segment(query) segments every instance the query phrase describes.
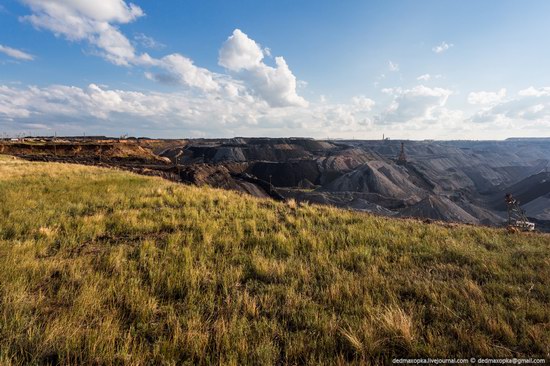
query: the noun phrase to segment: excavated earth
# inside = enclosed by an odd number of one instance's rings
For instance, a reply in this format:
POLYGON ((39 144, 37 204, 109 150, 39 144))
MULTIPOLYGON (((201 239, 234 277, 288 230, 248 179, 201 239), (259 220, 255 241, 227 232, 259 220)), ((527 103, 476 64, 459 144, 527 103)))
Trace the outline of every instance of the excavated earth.
POLYGON ((414 217, 432 220, 489 225, 502 225, 506 219, 506 206, 503 199, 506 193, 512 193, 521 203, 528 217, 543 230, 550 230, 550 140, 534 139, 520 139, 501 141, 432 141, 348 140, 324 141, 302 138, 246 138, 178 140, 85 138, 60 139, 38 139, 0 142, 0 152, 34 160, 58 161, 111 166, 191 184, 229 189, 260 197, 270 197, 281 200, 292 199, 375 213, 395 217, 414 217), (397 161, 402 141, 405 145, 406 161, 397 161))
POLYGON ((274 190, 283 197, 398 217, 414 217, 436 220, 488 225, 503 225, 507 214, 503 198, 507 192, 517 195, 528 215, 543 228, 548 226, 550 194, 550 181, 544 174, 550 167, 550 141, 534 139, 497 141, 404 141, 407 161, 397 162, 402 141, 381 140, 377 141, 323 141, 295 138, 266 139, 260 138, 237 138, 224 140, 189 140, 185 146, 168 149, 159 155, 172 159, 177 155, 180 162, 191 165, 206 163, 228 167, 230 175, 235 173, 230 164, 238 164, 242 172, 272 185, 270 191, 274 190))

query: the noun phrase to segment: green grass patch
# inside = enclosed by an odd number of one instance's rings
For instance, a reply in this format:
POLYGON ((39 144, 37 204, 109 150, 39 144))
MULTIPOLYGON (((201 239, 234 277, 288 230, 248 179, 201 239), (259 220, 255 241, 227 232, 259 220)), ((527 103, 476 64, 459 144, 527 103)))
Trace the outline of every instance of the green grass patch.
POLYGON ((427 225, 411 220, 395 220, 326 207, 278 203, 220 190, 178 185, 159 179, 112 170, 64 164, 24 162, 0 155, 0 364, 171 364, 382 364, 393 357, 548 357, 550 350, 550 236, 537 234, 508 235, 505 231, 480 227, 427 225))

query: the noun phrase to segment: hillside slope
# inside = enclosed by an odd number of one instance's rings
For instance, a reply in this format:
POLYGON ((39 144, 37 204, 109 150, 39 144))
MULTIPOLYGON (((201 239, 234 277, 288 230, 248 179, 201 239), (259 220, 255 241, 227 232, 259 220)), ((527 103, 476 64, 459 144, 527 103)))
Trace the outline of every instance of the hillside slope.
POLYGON ((101 168, 51 163, 32 163, 0 156, 0 364, 307 364, 382 363, 394 357, 550 357, 550 238, 539 234, 509 235, 502 230, 468 226, 426 225, 414 220, 397 220, 319 206, 278 203, 222 190, 179 185, 155 178, 101 168))

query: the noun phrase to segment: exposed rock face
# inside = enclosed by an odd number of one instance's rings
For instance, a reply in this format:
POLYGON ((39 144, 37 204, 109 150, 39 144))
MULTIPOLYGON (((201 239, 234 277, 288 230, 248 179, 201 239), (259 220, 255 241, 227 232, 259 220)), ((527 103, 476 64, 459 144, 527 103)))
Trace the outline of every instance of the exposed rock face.
POLYGON ((82 143, 62 140, 55 142, 17 143, 4 144, 0 143, 0 153, 21 156, 31 156, 54 157, 70 159, 77 161, 121 161, 141 163, 160 164, 171 164, 168 158, 156 155, 150 150, 141 146, 133 141, 121 141, 111 140, 97 141, 82 143))
MULTIPOLYGON (((265 161, 274 162, 285 162, 291 160, 308 159, 312 159, 318 154, 337 149, 336 145, 330 143, 308 139, 293 139, 289 138, 279 139, 272 139, 256 138, 250 139, 238 138, 240 139, 216 140, 195 140, 186 146, 183 156, 184 162, 194 162, 201 161, 214 163, 237 162, 265 161)), ((183 149, 175 148, 163 152, 163 156, 173 157, 183 149)))
POLYGON ((333 180, 339 177, 344 173, 351 171, 358 168, 369 161, 382 160, 382 156, 370 151, 352 147, 344 146, 343 150, 335 150, 332 154, 325 156, 318 157, 316 160, 322 173, 319 183, 323 185, 330 183, 333 180))
MULTIPOLYGON (((405 142, 405 147, 408 157, 412 164, 432 182, 436 183, 440 191, 472 190, 481 193, 494 192, 496 187, 508 186, 539 172, 548 162, 550 158, 550 143, 546 142, 531 143, 527 142, 502 141, 498 142, 490 141, 462 141, 414 142, 405 142)), ((361 142, 361 146, 372 150, 387 158, 396 157, 399 151, 400 145, 397 141, 368 141, 361 142)))
POLYGON ((195 165, 181 167, 180 176, 182 181, 199 186, 209 185, 210 186, 228 189, 235 189, 236 185, 232 180, 231 176, 227 168, 220 166, 203 164, 199 165, 195 165))
POLYGON ((274 186, 281 187, 299 187, 301 182, 306 180, 317 185, 320 179, 320 173, 318 165, 314 160, 296 160, 295 161, 277 162, 252 162, 247 170, 247 172, 265 181, 271 181, 274 186))
POLYGON ((518 183, 527 189, 529 198, 525 203, 533 202, 529 207, 532 214, 540 219, 547 217, 546 202, 546 185, 536 188, 528 183, 537 179, 520 182, 538 173, 550 162, 550 144, 546 141, 503 141, 499 142, 455 141, 426 142, 405 141, 407 161, 397 165, 396 161, 401 149, 401 141, 317 141, 309 139, 256 139, 240 138, 227 140, 190 140, 185 150, 186 162, 203 161, 228 166, 232 163, 239 163, 247 173, 264 181, 271 181, 285 197, 375 212, 387 215, 423 217, 438 220, 488 224, 503 223, 505 214, 502 202, 504 189, 518 183))
POLYGON ((447 198, 430 195, 414 205, 406 208, 400 212, 400 216, 405 217, 413 217, 426 218, 443 221, 452 221, 476 224, 479 224, 481 220, 473 216, 447 198))
POLYGON ((542 198, 539 202, 543 202, 546 195, 550 195, 550 172, 541 172, 520 181, 502 190, 493 197, 493 207, 498 210, 502 211, 506 209, 506 205, 502 199, 497 199, 503 194, 510 193, 523 204, 528 204, 533 201, 542 198))
POLYGON ((546 194, 546 195, 538 197, 535 199, 529 202, 523 206, 528 216, 537 218, 540 220, 546 220, 550 221, 550 194, 546 194))
POLYGON ((365 192, 376 193, 386 197, 391 197, 413 202, 420 200, 426 194, 422 190, 411 182, 407 170, 402 166, 382 161, 371 161, 350 172, 343 175, 320 189, 320 191, 335 192, 365 192))
POLYGON ((269 193, 256 184, 251 183, 244 180, 235 178, 231 174, 227 168, 221 165, 196 164, 181 167, 179 174, 182 181, 191 184, 202 186, 206 185, 219 188, 228 189, 250 194, 259 197, 270 197, 269 193))

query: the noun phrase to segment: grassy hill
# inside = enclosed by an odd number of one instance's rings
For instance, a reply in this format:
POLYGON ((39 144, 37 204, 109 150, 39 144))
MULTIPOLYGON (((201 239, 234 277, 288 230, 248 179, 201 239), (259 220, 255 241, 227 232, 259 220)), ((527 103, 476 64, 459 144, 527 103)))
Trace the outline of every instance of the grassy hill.
POLYGON ((550 236, 531 234, 509 235, 505 231, 478 227, 429 225, 410 220, 395 220, 325 207, 278 203, 220 190, 190 187, 119 171, 74 165, 27 162, 0 156, 0 364, 250 364, 312 364, 381 363, 394 357, 465 357, 550 356, 550 236))

